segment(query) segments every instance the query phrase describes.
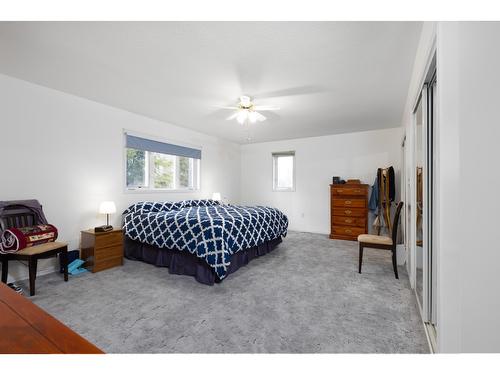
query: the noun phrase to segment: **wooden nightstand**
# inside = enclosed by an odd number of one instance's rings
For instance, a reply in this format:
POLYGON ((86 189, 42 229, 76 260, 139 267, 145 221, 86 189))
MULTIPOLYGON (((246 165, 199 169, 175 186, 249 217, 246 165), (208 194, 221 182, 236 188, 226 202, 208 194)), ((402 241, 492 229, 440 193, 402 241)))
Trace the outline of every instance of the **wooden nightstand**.
POLYGON ((92 229, 86 230, 81 232, 81 259, 85 261, 84 267, 93 272, 98 272, 110 268, 123 265, 123 234, 121 228, 114 228, 113 230, 106 232, 96 232, 92 229))

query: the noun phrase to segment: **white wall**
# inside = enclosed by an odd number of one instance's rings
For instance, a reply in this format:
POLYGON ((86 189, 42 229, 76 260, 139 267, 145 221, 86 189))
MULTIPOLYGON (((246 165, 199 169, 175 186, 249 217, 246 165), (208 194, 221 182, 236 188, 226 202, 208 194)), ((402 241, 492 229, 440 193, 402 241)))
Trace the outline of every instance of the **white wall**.
MULTIPOLYGON (((96 212, 102 200, 112 200, 116 202, 118 213, 112 217, 112 223, 119 226, 121 218, 119 214, 131 203, 143 200, 175 200, 208 197, 216 190, 230 201, 238 202, 240 191, 240 146, 217 138, 158 121, 6 76, 0 74, 0 158, 2 165, 0 176, 0 200, 36 198, 42 203, 49 222, 55 224, 60 231, 60 239, 69 242, 71 249, 78 249, 80 230, 103 224, 105 219, 96 212), (123 153, 123 129, 130 130, 192 145, 202 146, 202 160, 201 191, 189 193, 124 193, 123 153)), ((10 276, 16 279, 27 277, 27 271, 12 263, 10 276)), ((54 263, 49 261, 40 263, 39 272, 52 267, 54 263)))
POLYGON ((246 204, 257 204, 274 206, 282 210, 288 216, 290 223, 288 227, 292 230, 330 234, 330 186, 333 176, 340 176, 344 179, 355 178, 359 179, 364 183, 373 184, 378 167, 394 166, 398 179, 401 154, 400 144, 401 136, 401 128, 298 139, 245 145, 241 147, 241 201, 246 204), (272 152, 290 150, 296 151, 296 190, 292 192, 272 192, 272 152))
MULTIPOLYGON (((407 136, 411 136, 411 110, 423 80, 426 63, 435 41, 437 48, 438 121, 436 125, 436 147, 437 169, 436 173, 437 247, 438 258, 437 285, 437 352, 500 352, 500 291, 500 251, 494 237, 498 230, 500 203, 493 192, 500 184, 500 176, 496 162, 500 159, 498 113, 500 78, 500 51, 497 47, 500 42, 500 22, 440 22, 424 24, 416 59, 403 122, 407 136)), ((412 165, 412 159, 407 157, 407 165, 412 165)))
POLYGON ((438 25, 439 145, 441 179, 440 208, 442 215, 439 222, 440 228, 439 290, 440 312, 438 330, 438 342, 441 351, 482 352, 500 352, 500 247, 496 240, 499 224, 500 201, 495 197, 500 181, 500 171, 498 165, 500 158, 500 128, 499 124, 500 82, 500 22, 443 22, 438 25))

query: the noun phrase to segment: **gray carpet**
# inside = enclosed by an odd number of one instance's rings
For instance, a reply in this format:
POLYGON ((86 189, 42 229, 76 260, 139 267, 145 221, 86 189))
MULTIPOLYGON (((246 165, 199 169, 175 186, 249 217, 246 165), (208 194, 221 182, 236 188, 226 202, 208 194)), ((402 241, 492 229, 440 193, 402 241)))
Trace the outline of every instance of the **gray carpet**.
POLYGON ((105 351, 117 353, 191 353, 195 352, 264 353, 338 353, 342 352, 369 353, 426 353, 428 349, 423 328, 420 322, 414 295, 411 291, 405 270, 400 266, 400 280, 394 279, 389 252, 366 249, 363 274, 357 274, 357 244, 353 242, 329 240, 325 235, 291 232, 274 252, 257 259, 230 276, 221 284, 210 287, 197 283, 193 277, 170 275, 167 270, 140 262, 126 261, 124 266, 97 273, 73 277, 65 284, 59 275, 53 274, 37 277, 37 295, 30 299, 105 351))

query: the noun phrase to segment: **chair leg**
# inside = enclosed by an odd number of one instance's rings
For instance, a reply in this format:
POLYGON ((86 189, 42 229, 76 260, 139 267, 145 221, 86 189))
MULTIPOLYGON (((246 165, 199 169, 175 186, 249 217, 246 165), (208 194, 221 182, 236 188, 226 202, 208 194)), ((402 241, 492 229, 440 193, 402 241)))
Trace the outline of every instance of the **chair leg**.
POLYGON ((397 279, 399 279, 398 275, 397 262, 397 255, 396 250, 395 248, 392 252, 392 259, 393 267, 396 280, 397 279))
POLYGON ((37 268, 37 257, 33 257, 29 259, 29 276, 30 292, 30 296, 34 296, 35 294, 35 283, 37 268))
POLYGON ((7 283, 8 275, 8 260, 6 259, 2 259, 2 267, 1 282, 3 283, 7 283))
POLYGON ((359 243, 359 271, 357 272, 361 273, 362 267, 363 250, 363 246, 362 243, 359 243))
POLYGON ((64 277, 64 281, 67 282, 68 280, 68 255, 67 246, 60 254, 63 267, 64 277))

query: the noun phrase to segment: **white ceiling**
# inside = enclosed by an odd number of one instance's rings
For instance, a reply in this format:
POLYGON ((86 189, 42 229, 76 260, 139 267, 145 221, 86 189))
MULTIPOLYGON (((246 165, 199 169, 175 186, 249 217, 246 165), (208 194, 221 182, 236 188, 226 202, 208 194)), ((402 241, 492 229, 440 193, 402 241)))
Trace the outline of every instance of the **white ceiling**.
POLYGON ((396 127, 400 125, 421 26, 421 22, 0 22, 0 72, 49 87, 160 120, 241 143, 266 141, 396 127), (279 105, 280 110, 268 115, 268 121, 247 126, 224 120, 232 112, 218 109, 213 105, 233 105, 242 93, 256 98, 256 105, 279 105))

